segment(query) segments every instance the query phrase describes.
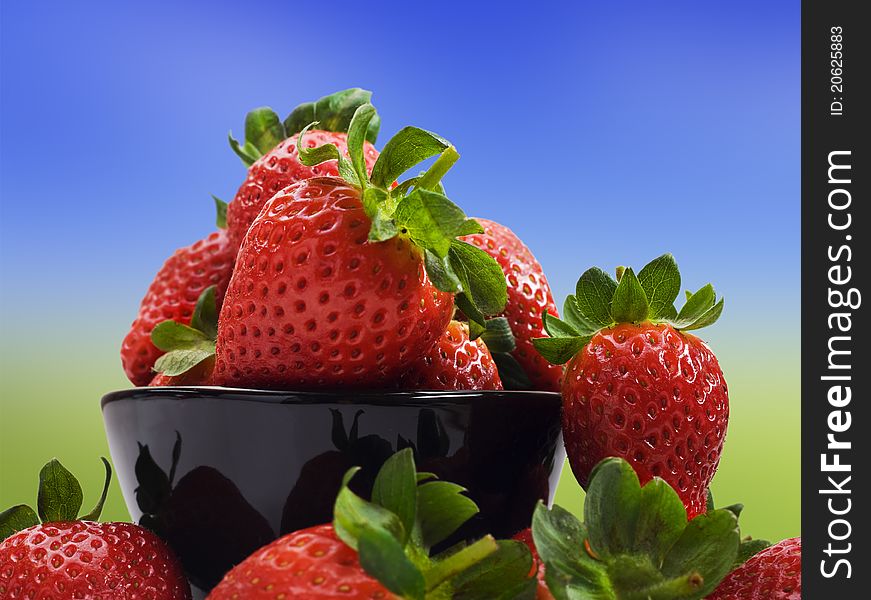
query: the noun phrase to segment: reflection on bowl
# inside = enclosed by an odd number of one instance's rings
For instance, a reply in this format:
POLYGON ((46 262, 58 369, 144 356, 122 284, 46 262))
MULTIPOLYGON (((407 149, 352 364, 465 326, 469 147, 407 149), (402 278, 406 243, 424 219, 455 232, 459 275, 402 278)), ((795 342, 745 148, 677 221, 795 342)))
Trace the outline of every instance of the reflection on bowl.
POLYGON ((226 571, 256 549, 282 534, 331 520, 333 502, 345 470, 357 464, 363 468, 352 483, 358 493, 368 495, 375 473, 386 458, 401 448, 413 447, 418 469, 465 486, 482 511, 447 543, 488 533, 504 538, 529 525, 535 503, 540 499, 552 501, 564 458, 560 429, 560 396, 549 392, 282 392, 203 387, 134 389, 110 393, 103 398, 102 407, 111 453, 131 517, 164 537, 179 555, 193 584, 205 592, 216 584, 226 571))

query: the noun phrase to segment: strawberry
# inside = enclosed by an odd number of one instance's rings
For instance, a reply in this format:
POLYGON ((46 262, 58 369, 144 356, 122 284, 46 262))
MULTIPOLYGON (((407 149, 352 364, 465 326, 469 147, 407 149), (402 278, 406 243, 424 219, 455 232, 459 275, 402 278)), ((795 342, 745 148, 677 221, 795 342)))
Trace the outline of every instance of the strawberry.
MULTIPOLYGON (((234 247, 238 249, 248 229, 267 201, 279 191, 293 183, 316 176, 339 176, 337 161, 328 161, 318 165, 309 166, 300 162, 297 148, 298 134, 304 126, 318 120, 318 130, 309 130, 306 141, 309 148, 332 143, 343 155, 347 156, 347 128, 357 107, 368 102, 372 93, 355 87, 325 97, 316 102, 300 105, 282 122, 270 108, 260 108, 250 112, 246 118, 246 143, 242 146, 230 136, 230 144, 249 169, 245 180, 229 205, 227 217, 229 235, 234 247)), ((364 156, 367 167, 370 171, 379 155, 373 145, 380 125, 377 114, 369 124, 364 145, 364 156)))
POLYGON ((338 538, 332 525, 327 524, 304 529, 282 537, 257 551, 228 573, 222 581, 209 596, 210 600, 232 599, 237 598, 273 600, 281 594, 288 598, 328 598, 338 596, 349 599, 396 598, 385 587, 362 569, 356 552, 338 538))
POLYGON ((499 390, 503 388, 496 365, 487 346, 481 338, 472 341, 469 336, 469 325, 458 321, 451 321, 446 331, 438 340, 435 346, 416 362, 403 377, 401 385, 404 389, 435 390, 499 390))
POLYGON ((219 320, 214 380, 221 385, 287 389, 321 387, 392 387, 406 370, 430 350, 447 327, 453 311, 452 291, 464 312, 483 324, 485 315, 503 310, 506 284, 497 263, 485 253, 455 238, 481 228, 437 190, 440 178, 459 156, 450 144, 435 135, 409 126, 388 142, 369 176, 364 158, 364 134, 374 111, 370 104, 357 108, 348 133, 350 162, 331 144, 304 150, 299 159, 310 166, 337 159, 343 178, 321 177, 299 181, 270 198, 245 235, 219 320), (439 154, 439 158, 425 174, 390 189, 395 178, 422 159, 439 154))
POLYGON ((187 325, 175 320, 166 320, 155 325, 151 333, 152 344, 161 351, 166 352, 155 361, 153 370, 157 372, 148 387, 174 386, 212 385, 215 360, 215 340, 217 333, 218 308, 216 286, 210 286, 204 290, 198 299, 187 325))
POLYGON ((32 598, 65 600, 72 598, 110 598, 164 600, 190 600, 190 588, 174 555, 161 539, 150 531, 129 523, 96 523, 105 500, 111 474, 108 462, 103 459, 106 469, 106 479, 103 493, 94 510, 80 520, 76 518, 82 502, 82 490, 75 478, 56 460, 49 462, 41 471, 38 504, 39 516, 27 505, 19 505, 0 514, 0 561, 0 598, 32 598))
POLYGON ((526 528, 515 535, 512 539, 522 542, 529 548, 533 558, 533 565, 538 583, 536 595, 536 600, 555 600, 547 587, 545 576, 545 564, 541 559, 536 549, 532 533, 531 528, 526 528))
POLYGON ((483 600, 497 597, 493 590, 506 590, 505 598, 512 598, 536 585, 529 572, 532 562, 528 550, 522 543, 509 541, 497 542, 490 536, 431 557, 431 548, 450 536, 459 526, 477 512, 477 508, 455 484, 433 480, 431 475, 417 474, 411 449, 404 449, 387 460, 375 479, 371 501, 364 500, 350 490, 347 485, 357 469, 349 470, 336 500, 333 522, 288 534, 257 551, 229 572, 209 596, 209 600, 300 598, 315 600, 323 598, 415 598, 425 600, 458 597, 483 600))
POLYGON ((737 514, 728 508, 712 510, 689 521, 678 493, 661 478, 655 477, 642 486, 632 465, 620 458, 607 458, 592 470, 583 508, 583 522, 559 506, 549 509, 540 502, 533 516, 532 533, 535 549, 544 565, 545 579, 549 592, 556 598, 655 598, 659 600, 699 600, 711 592, 728 573, 739 556, 740 538, 737 514))
POLYGON ((564 440, 574 475, 585 486, 594 465, 607 456, 619 456, 631 462, 644 482, 658 475, 678 490, 690 518, 705 512, 707 491, 719 463, 729 415, 728 390, 717 359, 708 346, 689 332, 715 322, 724 307, 709 284, 692 294, 678 314, 673 304, 680 288, 680 274, 672 255, 664 255, 647 264, 636 276, 632 269, 618 270, 619 284, 599 269, 590 269, 579 278, 577 294, 567 299, 566 323, 546 313, 543 324, 551 337, 535 340, 536 348, 553 363, 568 363, 562 387, 564 440))
POLYGON ((743 564, 726 576, 713 593, 707 596, 707 600, 801 600, 801 538, 797 537, 784 540, 763 550, 751 557, 743 564))
MULTIPOLYGON (((130 381, 138 386, 148 385, 154 377, 154 365, 164 352, 152 343, 151 334, 156 325, 165 320, 173 320, 186 325, 190 323, 198 299, 206 288, 215 286, 215 300, 220 304, 232 273, 236 252, 229 241, 225 229, 221 229, 188 247, 177 250, 165 263, 156 275, 140 305, 138 314, 122 344, 121 353, 122 365, 130 381)), ((222 207, 218 200, 219 226, 223 225, 221 217, 222 207)))
MULTIPOLYGON (((511 354, 524 373, 528 380, 511 386, 512 389, 533 389, 559 392, 562 375, 562 367, 547 362, 534 348, 532 339, 542 336, 541 316, 545 311, 554 316, 558 316, 551 290, 541 266, 529 249, 508 227, 486 219, 476 219, 484 229, 483 233, 467 236, 463 239, 488 253, 498 262, 506 277, 508 300, 502 316, 507 318, 516 340, 516 348, 511 354)), ((500 374, 504 374, 507 368, 512 373, 504 355, 496 357, 500 364, 500 374)))

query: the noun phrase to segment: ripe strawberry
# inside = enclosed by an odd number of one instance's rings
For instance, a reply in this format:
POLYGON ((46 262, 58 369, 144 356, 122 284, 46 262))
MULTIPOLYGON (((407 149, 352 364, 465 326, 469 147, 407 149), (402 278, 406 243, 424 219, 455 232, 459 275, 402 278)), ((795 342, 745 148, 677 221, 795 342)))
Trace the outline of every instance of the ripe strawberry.
POLYGON ((356 552, 337 537, 332 525, 320 525, 289 534, 261 548, 229 572, 209 596, 210 600, 231 600, 237 598, 273 600, 281 594, 288 598, 322 598, 339 597, 351 599, 395 598, 386 588, 362 569, 356 552))
POLYGON ((499 263, 505 275, 508 286, 508 301, 502 315, 507 318, 516 340, 516 349, 511 353, 524 371, 530 382, 518 389, 533 389, 559 392, 562 375, 562 367, 547 362, 534 348, 532 340, 542 336, 541 316, 546 310, 550 315, 558 316, 557 310, 550 287, 539 263, 528 248, 508 227, 486 219, 477 219, 484 229, 483 233, 467 236, 463 239, 488 253, 499 263))
POLYGON ((348 387, 392 387, 403 373, 425 354, 445 330, 453 312, 451 291, 463 290, 457 300, 479 320, 505 306, 505 283, 497 264, 489 256, 454 238, 480 227, 444 196, 423 186, 434 186, 458 155, 443 139, 415 128, 404 128, 387 146, 374 167, 370 182, 363 154, 363 131, 375 110, 369 104, 357 109, 349 132, 350 163, 330 144, 303 152, 301 162, 312 165, 339 157, 344 179, 329 177, 310 178, 289 186, 269 200, 246 234, 219 319, 215 380, 222 385, 275 388, 348 387), (388 191, 391 181, 423 157, 442 154, 427 174, 388 191))
MULTIPOLYGON (((296 108, 283 123, 270 108, 260 108, 250 112, 246 118, 246 142, 243 147, 230 136, 231 146, 249 168, 246 178, 229 205, 227 217, 229 235, 234 247, 238 249, 248 229, 267 201, 279 191, 293 183, 316 176, 339 176, 337 161, 328 161, 319 165, 308 166, 300 162, 297 147, 298 133, 311 122, 318 121, 319 129, 308 131, 306 143, 309 148, 329 144, 336 146, 341 153, 347 157, 347 132, 354 110, 371 99, 371 92, 353 88, 324 97, 313 103, 306 103, 296 108)), ((370 171, 379 155, 373 144, 377 135, 379 122, 377 114, 370 123, 365 135, 364 154, 367 167, 370 171)))
POLYGON ((593 466, 607 456, 619 456, 631 462, 643 482, 658 475, 675 488, 684 502, 689 519, 705 512, 708 487, 719 463, 729 415, 728 392, 718 361, 706 344, 687 331, 714 323, 722 311, 723 301, 716 302, 714 290, 709 284, 690 296, 679 314, 672 305, 680 288, 680 274, 671 255, 664 255, 645 266, 637 277, 631 269, 624 270, 619 284, 599 269, 590 269, 580 278, 576 296, 569 297, 565 323, 547 314, 543 324, 552 337, 535 340, 536 347, 553 363, 568 362, 563 386, 563 429, 568 458, 579 483, 586 485, 593 466))
POLYGON ((155 326, 164 320, 172 320, 185 325, 190 323, 198 298, 207 287, 216 286, 216 300, 220 304, 232 273, 236 252, 228 240, 226 230, 220 230, 188 247, 177 250, 166 262, 156 275, 141 303, 138 315, 122 343, 121 357, 124 370, 131 382, 138 386, 148 385, 155 375, 153 370, 155 363, 164 353, 152 343, 151 334, 155 326))
POLYGON ((514 542, 496 542, 490 535, 460 549, 455 548, 431 557, 431 548, 451 535, 460 525, 477 512, 477 507, 454 484, 425 478, 416 473, 412 449, 405 449, 389 458, 376 477, 371 502, 362 499, 346 487, 355 470, 349 471, 337 498, 333 523, 312 527, 289 534, 260 549, 230 571, 209 596, 209 600, 300 598, 315 600, 323 598, 424 598, 430 600, 457 596, 472 599, 494 598, 490 592, 498 585, 507 590, 519 590, 535 584, 530 574, 516 571, 515 564, 530 554, 522 544, 514 542))
POLYGON ((547 587, 545 576, 545 565, 538 554, 535 545, 532 533, 531 528, 526 528, 515 535, 513 539, 524 543, 529 549, 533 558, 533 565, 538 583, 536 595, 536 600, 554 600, 552 595, 547 587))
POLYGON ((0 598, 32 598, 65 600, 71 598, 110 598, 164 600, 189 600, 191 595, 189 586, 175 557, 163 541, 150 531, 129 523, 96 523, 106 496, 110 475, 109 464, 104 460, 107 471, 106 484, 101 498, 94 510, 80 520, 76 520, 82 498, 81 488, 75 478, 55 460, 47 464, 40 474, 39 511, 43 524, 30 507, 20 505, 0 514, 0 535, 6 538, 0 543, 0 598))
POLYGON ((784 540, 757 553, 728 575, 711 595, 707 596, 707 600, 801 600, 801 538, 797 537, 784 540))
POLYGON ((432 390, 499 390, 503 389, 499 374, 490 352, 482 339, 470 340, 468 325, 457 321, 451 321, 447 329, 434 346, 421 358, 417 360, 403 377, 401 387, 405 389, 432 390))

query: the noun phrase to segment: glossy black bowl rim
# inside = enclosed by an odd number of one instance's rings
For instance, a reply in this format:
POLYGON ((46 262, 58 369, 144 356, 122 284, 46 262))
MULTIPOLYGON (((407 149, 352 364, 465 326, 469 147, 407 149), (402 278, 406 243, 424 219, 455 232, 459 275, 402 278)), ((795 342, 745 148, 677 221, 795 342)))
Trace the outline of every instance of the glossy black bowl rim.
POLYGON ((109 392, 101 398, 101 409, 112 403, 126 401, 148 401, 151 397, 181 401, 202 399, 287 405, 350 404, 363 404, 387 406, 398 406, 427 404, 436 405, 467 405, 486 397, 498 397, 506 401, 513 399, 528 400, 535 398, 542 402, 561 403, 561 394, 554 392, 542 391, 488 390, 429 391, 380 391, 376 390, 296 391, 291 390, 285 391, 209 386, 163 386, 159 387, 137 387, 109 392))

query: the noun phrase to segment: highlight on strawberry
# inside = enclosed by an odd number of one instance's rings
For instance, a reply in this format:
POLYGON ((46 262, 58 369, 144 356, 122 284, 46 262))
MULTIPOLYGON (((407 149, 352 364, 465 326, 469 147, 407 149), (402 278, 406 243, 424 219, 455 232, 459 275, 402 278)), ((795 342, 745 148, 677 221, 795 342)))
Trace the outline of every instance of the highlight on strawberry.
POLYGON ((689 332, 713 324, 722 313, 724 302, 709 283, 694 293, 687 292, 686 301, 679 312, 674 305, 681 288, 680 272, 672 255, 666 254, 648 263, 637 275, 632 268, 618 268, 616 281, 598 267, 586 270, 577 282, 576 293, 566 298, 562 320, 545 313, 542 325, 551 337, 533 340, 536 348, 550 363, 567 365, 561 389, 563 397, 563 431, 567 453, 573 472, 581 485, 587 485, 594 465, 608 456, 618 456, 632 463, 643 483, 658 475, 677 490, 691 518, 705 512, 708 488, 718 466, 729 417, 728 389, 716 356, 704 342, 689 332))
POLYGON ((291 533, 262 548, 231 570, 209 596, 209 600, 296 598, 405 598, 411 600, 448 599, 485 600, 534 597, 536 580, 531 573, 533 562, 529 551, 523 543, 509 540, 496 542, 490 535, 470 543, 461 543, 433 555, 432 550, 450 538, 463 523, 477 514, 478 508, 459 485, 438 480, 431 473, 417 473, 411 448, 395 454, 385 462, 375 479, 371 500, 367 501, 352 492, 348 485, 359 469, 349 469, 335 503, 333 522, 291 533))
POLYGON ((505 276, 496 261, 483 251, 457 238, 483 230, 443 193, 440 180, 460 156, 451 144, 441 137, 413 126, 404 128, 386 144, 369 174, 363 146, 376 110, 368 103, 357 108, 349 125, 347 158, 333 143, 309 148, 307 134, 316 124, 307 125, 298 136, 298 161, 313 167, 333 160, 341 177, 313 177, 288 186, 268 200, 246 233, 219 317, 214 380, 220 385, 277 389, 394 387, 403 373, 433 347, 446 330, 456 306, 483 332, 487 317, 503 311, 507 298, 505 276), (436 157, 425 173, 393 185, 397 178, 424 159, 436 157))
POLYGON ((106 474, 103 490, 94 508, 85 515, 78 516, 83 500, 82 488, 76 478, 55 459, 46 464, 40 472, 37 511, 26 505, 17 505, 0 514, 0 598, 149 598, 153 600, 191 600, 190 587, 175 556, 166 544, 151 531, 130 523, 97 523, 107 495, 111 474, 109 463, 103 458, 106 474))

